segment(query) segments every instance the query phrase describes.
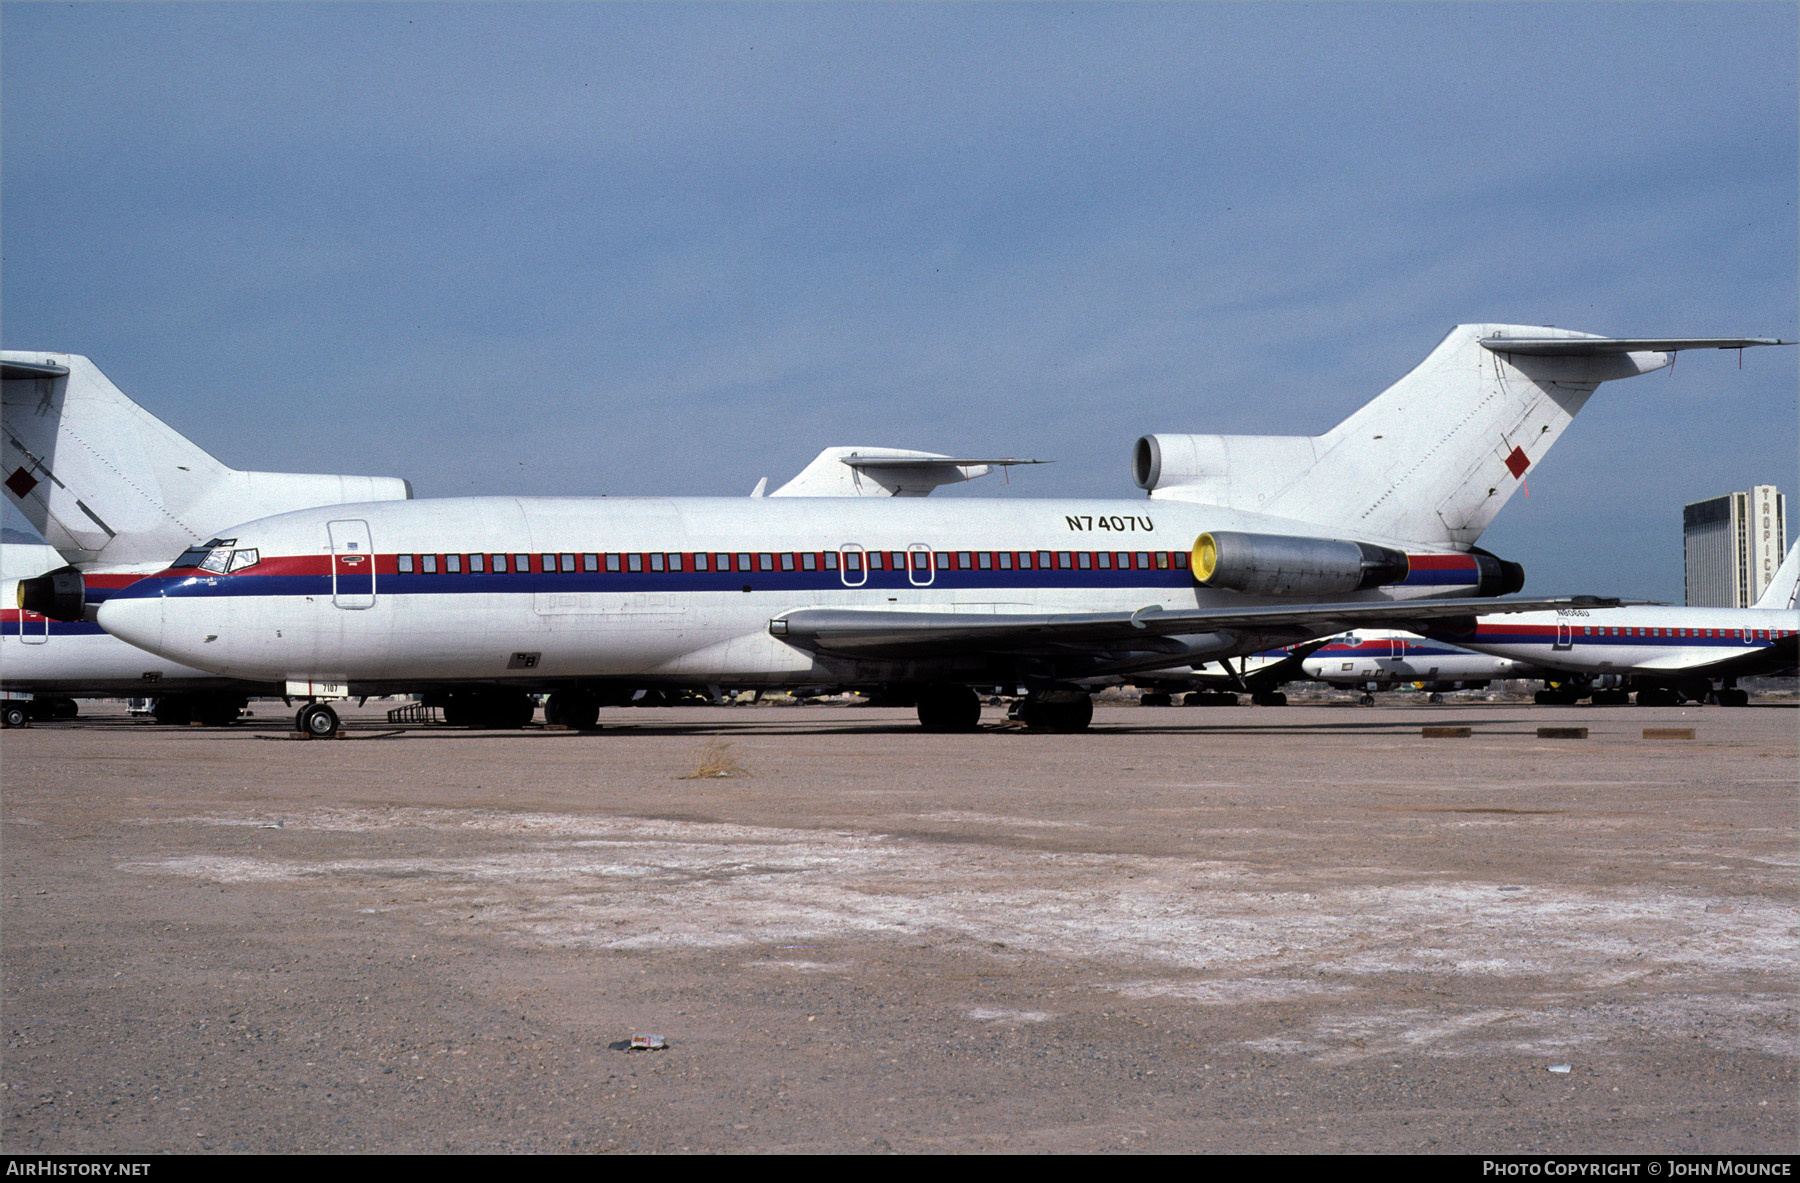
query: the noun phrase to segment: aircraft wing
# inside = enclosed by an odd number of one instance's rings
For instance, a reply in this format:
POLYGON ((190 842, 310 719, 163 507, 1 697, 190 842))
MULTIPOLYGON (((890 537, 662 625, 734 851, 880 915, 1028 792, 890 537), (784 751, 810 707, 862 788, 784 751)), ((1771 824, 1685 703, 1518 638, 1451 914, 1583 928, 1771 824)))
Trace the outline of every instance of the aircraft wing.
POLYGON ((1618 606, 1619 600, 1580 596, 1554 599, 1471 598, 1285 605, 1221 609, 1164 610, 1154 605, 1134 612, 1050 614, 950 613, 879 609, 796 609, 769 621, 769 634, 803 649, 848 656, 912 658, 954 653, 1119 649, 1182 652, 1188 647, 1171 638, 1216 633, 1309 639, 1362 627, 1418 628, 1429 622, 1491 614, 1618 606))

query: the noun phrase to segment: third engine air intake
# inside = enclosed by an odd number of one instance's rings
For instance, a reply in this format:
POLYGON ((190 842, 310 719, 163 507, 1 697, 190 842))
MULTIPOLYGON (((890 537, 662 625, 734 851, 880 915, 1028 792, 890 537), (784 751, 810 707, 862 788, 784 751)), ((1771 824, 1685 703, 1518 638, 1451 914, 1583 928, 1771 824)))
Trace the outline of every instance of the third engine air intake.
POLYGON ((1192 569, 1196 580, 1207 586, 1258 595, 1337 595, 1397 583, 1406 578, 1410 567, 1406 554, 1390 548, 1345 540, 1219 531, 1200 534, 1192 550, 1192 569))

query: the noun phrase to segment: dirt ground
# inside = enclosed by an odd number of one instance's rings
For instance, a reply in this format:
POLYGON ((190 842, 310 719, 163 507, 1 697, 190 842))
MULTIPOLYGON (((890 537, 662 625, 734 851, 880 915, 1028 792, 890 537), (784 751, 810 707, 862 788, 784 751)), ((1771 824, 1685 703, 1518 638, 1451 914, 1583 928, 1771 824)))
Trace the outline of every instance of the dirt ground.
POLYGON ((990 708, 981 734, 923 735, 902 709, 749 707, 605 711, 598 733, 388 728, 380 703, 347 712, 348 739, 290 742, 279 703, 233 729, 162 728, 103 705, 83 720, 7 732, 0 744, 4 1009, 0 1143, 6 1151, 1146 1151, 1791 1152, 1796 1144, 1797 744, 1792 706, 1656 708, 1394 703, 1257 708, 1101 707, 1088 735, 1022 734, 990 708), (1588 725, 1589 739, 1538 739, 1537 726, 1588 725), (1694 726, 1694 739, 1644 739, 1645 727, 1694 726), (1460 725, 1472 738, 1423 739, 1421 725, 1460 725), (637 1033, 663 1035, 665 1051, 620 1050, 637 1033))

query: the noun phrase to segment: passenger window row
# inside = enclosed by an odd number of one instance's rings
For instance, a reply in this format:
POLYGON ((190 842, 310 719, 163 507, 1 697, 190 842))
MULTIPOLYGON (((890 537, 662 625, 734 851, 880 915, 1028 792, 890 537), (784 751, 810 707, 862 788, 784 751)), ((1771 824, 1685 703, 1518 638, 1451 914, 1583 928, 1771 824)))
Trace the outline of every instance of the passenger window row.
MULTIPOLYGON (((750 572, 839 571, 840 552, 678 552, 574 553, 397 554, 396 571, 401 574, 476 573, 533 573, 750 572)), ((847 550, 840 555, 845 571, 886 570, 914 572, 964 570, 1154 570, 1187 569, 1188 552, 1068 552, 1060 551, 940 552, 918 549, 909 551, 847 550)))
POLYGON ((1791 630, 1694 628, 1618 627, 1600 627, 1584 626, 1581 633, 1585 636, 1647 636, 1689 638, 1734 639, 1782 639, 1791 634, 1791 630))

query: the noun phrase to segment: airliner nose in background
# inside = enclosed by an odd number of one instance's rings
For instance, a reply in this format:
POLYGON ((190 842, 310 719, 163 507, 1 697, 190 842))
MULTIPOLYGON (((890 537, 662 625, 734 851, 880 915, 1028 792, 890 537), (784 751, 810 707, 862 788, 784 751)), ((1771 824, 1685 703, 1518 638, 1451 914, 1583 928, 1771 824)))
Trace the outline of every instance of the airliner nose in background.
MULTIPOLYGON (((176 660, 230 676, 281 679, 295 695, 386 693, 485 682, 496 696, 551 690, 565 720, 591 718, 593 704, 616 686, 909 687, 927 728, 967 729, 980 719, 974 685, 1026 685, 1025 719, 1062 730, 1086 727, 1092 708, 1080 680, 1252 653, 1358 627, 1422 628, 1487 614, 1572 607, 1570 600, 1495 600, 1521 586, 1524 573, 1473 544, 1600 384, 1661 369, 1678 350, 1784 344, 1770 339, 1609 339, 1542 326, 1462 325, 1409 374, 1322 437, 1155 435, 1137 441, 1132 469, 1149 500, 693 499, 490 498, 405 502, 290 513, 233 527, 162 572, 111 596, 99 611, 107 631, 176 660)), ((336 727, 330 708, 314 703, 297 720, 310 730, 336 727)))
POLYGON ((231 469, 126 396, 86 356, 7 350, 0 356, 0 481, 10 502, 50 545, 41 547, 6 544, 6 602, 0 606, 0 681, 8 715, 21 710, 41 719, 52 702, 74 709, 72 698, 120 694, 153 697, 160 722, 234 720, 250 694, 281 693, 280 684, 238 683, 155 657, 102 633, 91 616, 108 594, 168 565, 171 557, 242 518, 347 501, 365 502, 408 498, 411 488, 401 478, 256 472, 231 469))

